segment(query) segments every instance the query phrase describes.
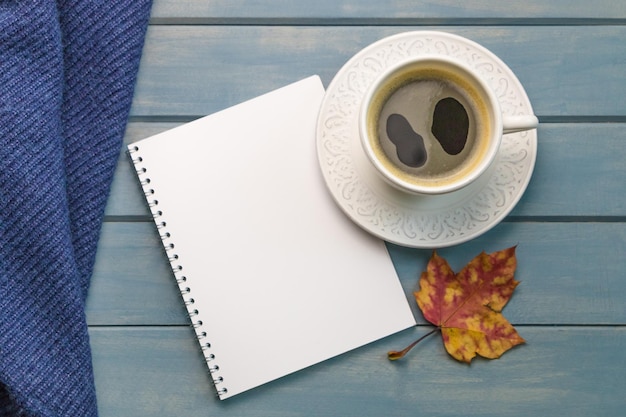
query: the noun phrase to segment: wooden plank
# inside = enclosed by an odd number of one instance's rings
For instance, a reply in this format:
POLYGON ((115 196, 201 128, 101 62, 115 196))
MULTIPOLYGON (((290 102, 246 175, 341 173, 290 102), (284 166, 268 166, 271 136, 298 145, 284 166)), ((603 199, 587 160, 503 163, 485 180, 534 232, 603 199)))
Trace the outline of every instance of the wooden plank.
MULTIPOLYGON (((140 187, 132 165, 126 151, 126 147, 123 145, 114 175, 110 193, 105 211, 105 216, 140 216, 149 217, 149 211, 142 191, 140 187)), ((127 126, 125 134, 124 143, 126 145, 145 138, 178 126, 181 123, 134 123, 130 122, 127 126)))
POLYGON ((401 348, 427 330, 420 328, 400 333, 286 377, 223 402, 217 399, 190 329, 173 327, 121 328, 92 328, 90 331, 100 416, 104 417, 127 415, 135 416, 212 415, 245 417, 308 416, 461 416, 615 416, 622 415, 626 402, 622 393, 626 382, 626 327, 533 327, 520 328, 527 342, 494 361, 476 360, 469 366, 455 362, 445 352, 437 335, 426 340, 401 362, 391 363, 384 357, 388 350, 401 348))
POLYGON ((163 325, 188 323, 188 318, 155 227, 152 223, 108 223, 104 225, 100 240, 86 309, 89 323, 93 325, 112 324, 120 325, 129 324, 140 324, 144 325, 155 324, 163 325))
MULTIPOLYGON (((623 277, 626 266, 626 223, 523 223, 513 222, 501 224, 481 237, 460 246, 439 250, 440 255, 447 257, 452 267, 457 270, 483 250, 490 252, 516 245, 519 264, 516 278, 522 282, 505 311, 506 316, 515 324, 626 324, 626 281, 623 277)), ((109 325, 184 324, 188 322, 158 237, 151 222, 139 223, 105 223, 103 230, 87 305, 88 322, 92 325, 109 325)), ((415 315, 424 324, 422 317, 412 300, 412 294, 431 254, 429 250, 410 249, 389 245, 390 254, 415 315)), ((219 257, 219 248, 211 251, 208 247, 207 252, 219 257)), ((240 258, 245 262, 245 253, 240 258)))
MULTIPOLYGON (((612 0, 553 2, 529 0, 522 4, 490 0, 365 2, 357 0, 322 0, 311 2, 244 0, 155 0, 126 141, 131 142, 227 107, 317 72, 326 86, 351 55, 383 36, 415 29, 451 31, 479 42, 500 56, 519 76, 541 120, 537 166, 528 190, 509 219, 481 237, 463 245, 438 251, 457 271, 476 254, 518 244, 518 279, 522 282, 504 312, 528 342, 495 361, 478 360, 468 367, 450 360, 437 337, 429 338, 399 364, 386 361, 385 351, 401 348, 429 330, 416 307, 412 308, 421 325, 224 402, 217 400, 166 260, 129 163, 123 158, 117 168, 87 306, 100 416, 236 415, 245 416, 341 415, 346 416, 429 416, 622 415, 626 402, 622 393, 626 382, 626 283, 624 279, 626 239, 625 170, 626 110, 624 72, 626 65, 626 2, 612 0)), ((431 251, 387 246, 409 301, 431 251)))
POLYGON ((626 5, 622 2, 611 0, 602 0, 591 2, 584 0, 572 0, 565 3, 557 1, 547 2, 540 0, 529 0, 522 3, 503 2, 495 0, 470 0, 460 3, 455 0, 421 1, 417 3, 410 0, 387 2, 367 2, 356 0, 321 0, 313 2, 281 0, 269 2, 258 0, 227 0, 209 1, 197 0, 181 2, 177 0, 155 0, 152 15, 153 20, 161 23, 164 19, 181 18, 195 20, 200 18, 209 19, 222 19, 261 18, 276 19, 285 18, 334 19, 356 19, 457 18, 581 18, 626 18, 626 5))
MULTIPOLYGON (((622 258, 626 250, 626 223, 502 223, 483 236, 459 246, 436 250, 439 254, 448 260, 453 270, 458 271, 468 262, 482 251, 489 253, 517 245, 518 266, 515 277, 521 282, 504 311, 507 318, 518 324, 626 324, 626 284, 622 271, 626 269, 626 259, 622 258)), ((412 297, 420 274, 426 267, 431 251, 405 248, 388 244, 390 254, 408 297, 412 297)), ((422 318, 421 313, 414 309, 416 317, 422 318)))
POLYGON ((389 35, 416 29, 442 29, 477 41, 492 51, 511 67, 527 90, 538 116, 582 116, 610 117, 626 115, 626 86, 622 76, 626 61, 626 26, 515 26, 471 27, 449 26, 444 27, 328 26, 193 26, 153 26, 149 27, 131 114, 135 117, 156 116, 196 116, 208 114, 314 74, 319 74, 326 85, 349 58, 372 42, 389 35))
POLYGON ((541 124, 538 130, 538 146, 536 166, 530 183, 522 199, 511 214, 515 216, 584 216, 593 217, 610 216, 623 217, 626 213, 626 203, 624 199, 626 192, 626 125, 621 123, 585 124, 541 124))
MULTIPOLYGON (((570 124, 548 124, 540 124, 538 132, 538 153, 536 167, 530 184, 524 196, 512 213, 515 216, 586 216, 590 217, 613 216, 625 216, 626 207, 622 196, 626 195, 626 148, 626 125, 621 123, 595 124, 584 123, 570 124)), ((119 162, 106 212, 107 216, 149 216, 148 211, 130 163, 124 154, 119 162)), ((126 144, 174 127, 179 124, 173 123, 144 123, 136 122, 129 125, 126 136, 126 144)))

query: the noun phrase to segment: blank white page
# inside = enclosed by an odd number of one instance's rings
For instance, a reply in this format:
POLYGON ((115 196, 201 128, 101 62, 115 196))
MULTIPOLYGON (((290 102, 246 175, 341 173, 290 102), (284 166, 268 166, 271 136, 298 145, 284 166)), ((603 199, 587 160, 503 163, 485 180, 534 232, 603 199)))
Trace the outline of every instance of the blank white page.
POLYGON ((318 110, 325 91, 318 76, 314 76, 225 110, 130 145, 134 158, 141 157, 142 162, 137 164, 149 202, 159 201, 151 208, 162 235, 171 235, 163 241, 176 246, 166 252, 172 256, 172 265, 194 323, 202 345, 209 340, 211 347, 204 352, 223 399, 415 325, 415 321, 383 242, 354 225, 335 204, 327 190, 317 162, 315 132, 318 110))

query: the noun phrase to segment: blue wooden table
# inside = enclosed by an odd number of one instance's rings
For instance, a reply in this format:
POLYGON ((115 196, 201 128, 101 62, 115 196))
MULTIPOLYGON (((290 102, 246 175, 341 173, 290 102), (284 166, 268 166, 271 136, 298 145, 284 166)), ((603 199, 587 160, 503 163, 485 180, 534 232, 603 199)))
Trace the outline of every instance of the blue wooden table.
MULTIPOLYGON (((416 327, 220 403, 217 399, 162 248, 129 163, 121 154, 108 206, 88 302, 88 314, 100 412, 102 416, 461 416, 623 416, 626 410, 626 2, 611 0, 595 0, 502 2, 497 0, 368 2, 359 0, 277 1, 221 0, 155 0, 125 141, 129 143, 219 110, 313 74, 319 74, 326 86, 344 63, 359 50, 385 36, 409 30, 442 30, 468 37, 493 51, 515 72, 525 88, 539 118, 537 163, 529 188, 512 213, 495 228, 473 241, 439 251, 457 270, 482 250, 489 252, 517 245, 519 286, 504 313, 528 342, 494 361, 477 359, 468 367, 448 357, 440 340, 432 336, 401 362, 390 363, 385 352, 401 348, 430 329, 415 306, 416 327)), ((396 269, 409 299, 432 251, 388 245, 396 269)))

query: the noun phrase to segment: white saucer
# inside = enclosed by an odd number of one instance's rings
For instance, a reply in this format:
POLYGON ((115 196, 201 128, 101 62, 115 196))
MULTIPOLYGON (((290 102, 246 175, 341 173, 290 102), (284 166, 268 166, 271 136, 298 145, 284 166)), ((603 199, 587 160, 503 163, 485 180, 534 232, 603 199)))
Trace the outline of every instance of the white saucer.
POLYGON ((455 245, 477 237, 498 224, 515 206, 523 194, 530 180, 535 163, 537 150, 537 129, 505 135, 498 157, 490 169, 476 182, 465 188, 450 194, 434 196, 415 196, 397 190, 383 181, 370 165, 360 143, 358 129, 358 113, 363 96, 378 74, 386 68, 401 59, 422 54, 440 54, 462 60, 477 70, 491 86, 500 100, 503 113, 512 115, 533 114, 530 102, 521 84, 511 70, 494 54, 472 41, 449 33, 425 31, 403 33, 382 39, 361 50, 344 65, 331 82, 321 105, 317 128, 317 145, 319 161, 326 184, 340 208, 357 224, 369 232, 389 242, 408 247, 433 248, 455 245))

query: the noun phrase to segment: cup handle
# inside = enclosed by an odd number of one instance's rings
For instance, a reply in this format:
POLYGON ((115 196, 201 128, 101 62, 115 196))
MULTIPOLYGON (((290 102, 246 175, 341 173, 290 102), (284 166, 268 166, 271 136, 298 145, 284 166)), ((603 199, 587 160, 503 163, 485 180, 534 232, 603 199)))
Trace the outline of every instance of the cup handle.
POLYGON ((532 129, 537 127, 538 123, 538 118, 534 115, 519 115, 515 116, 503 115, 502 119, 503 129, 503 134, 513 133, 532 129))

